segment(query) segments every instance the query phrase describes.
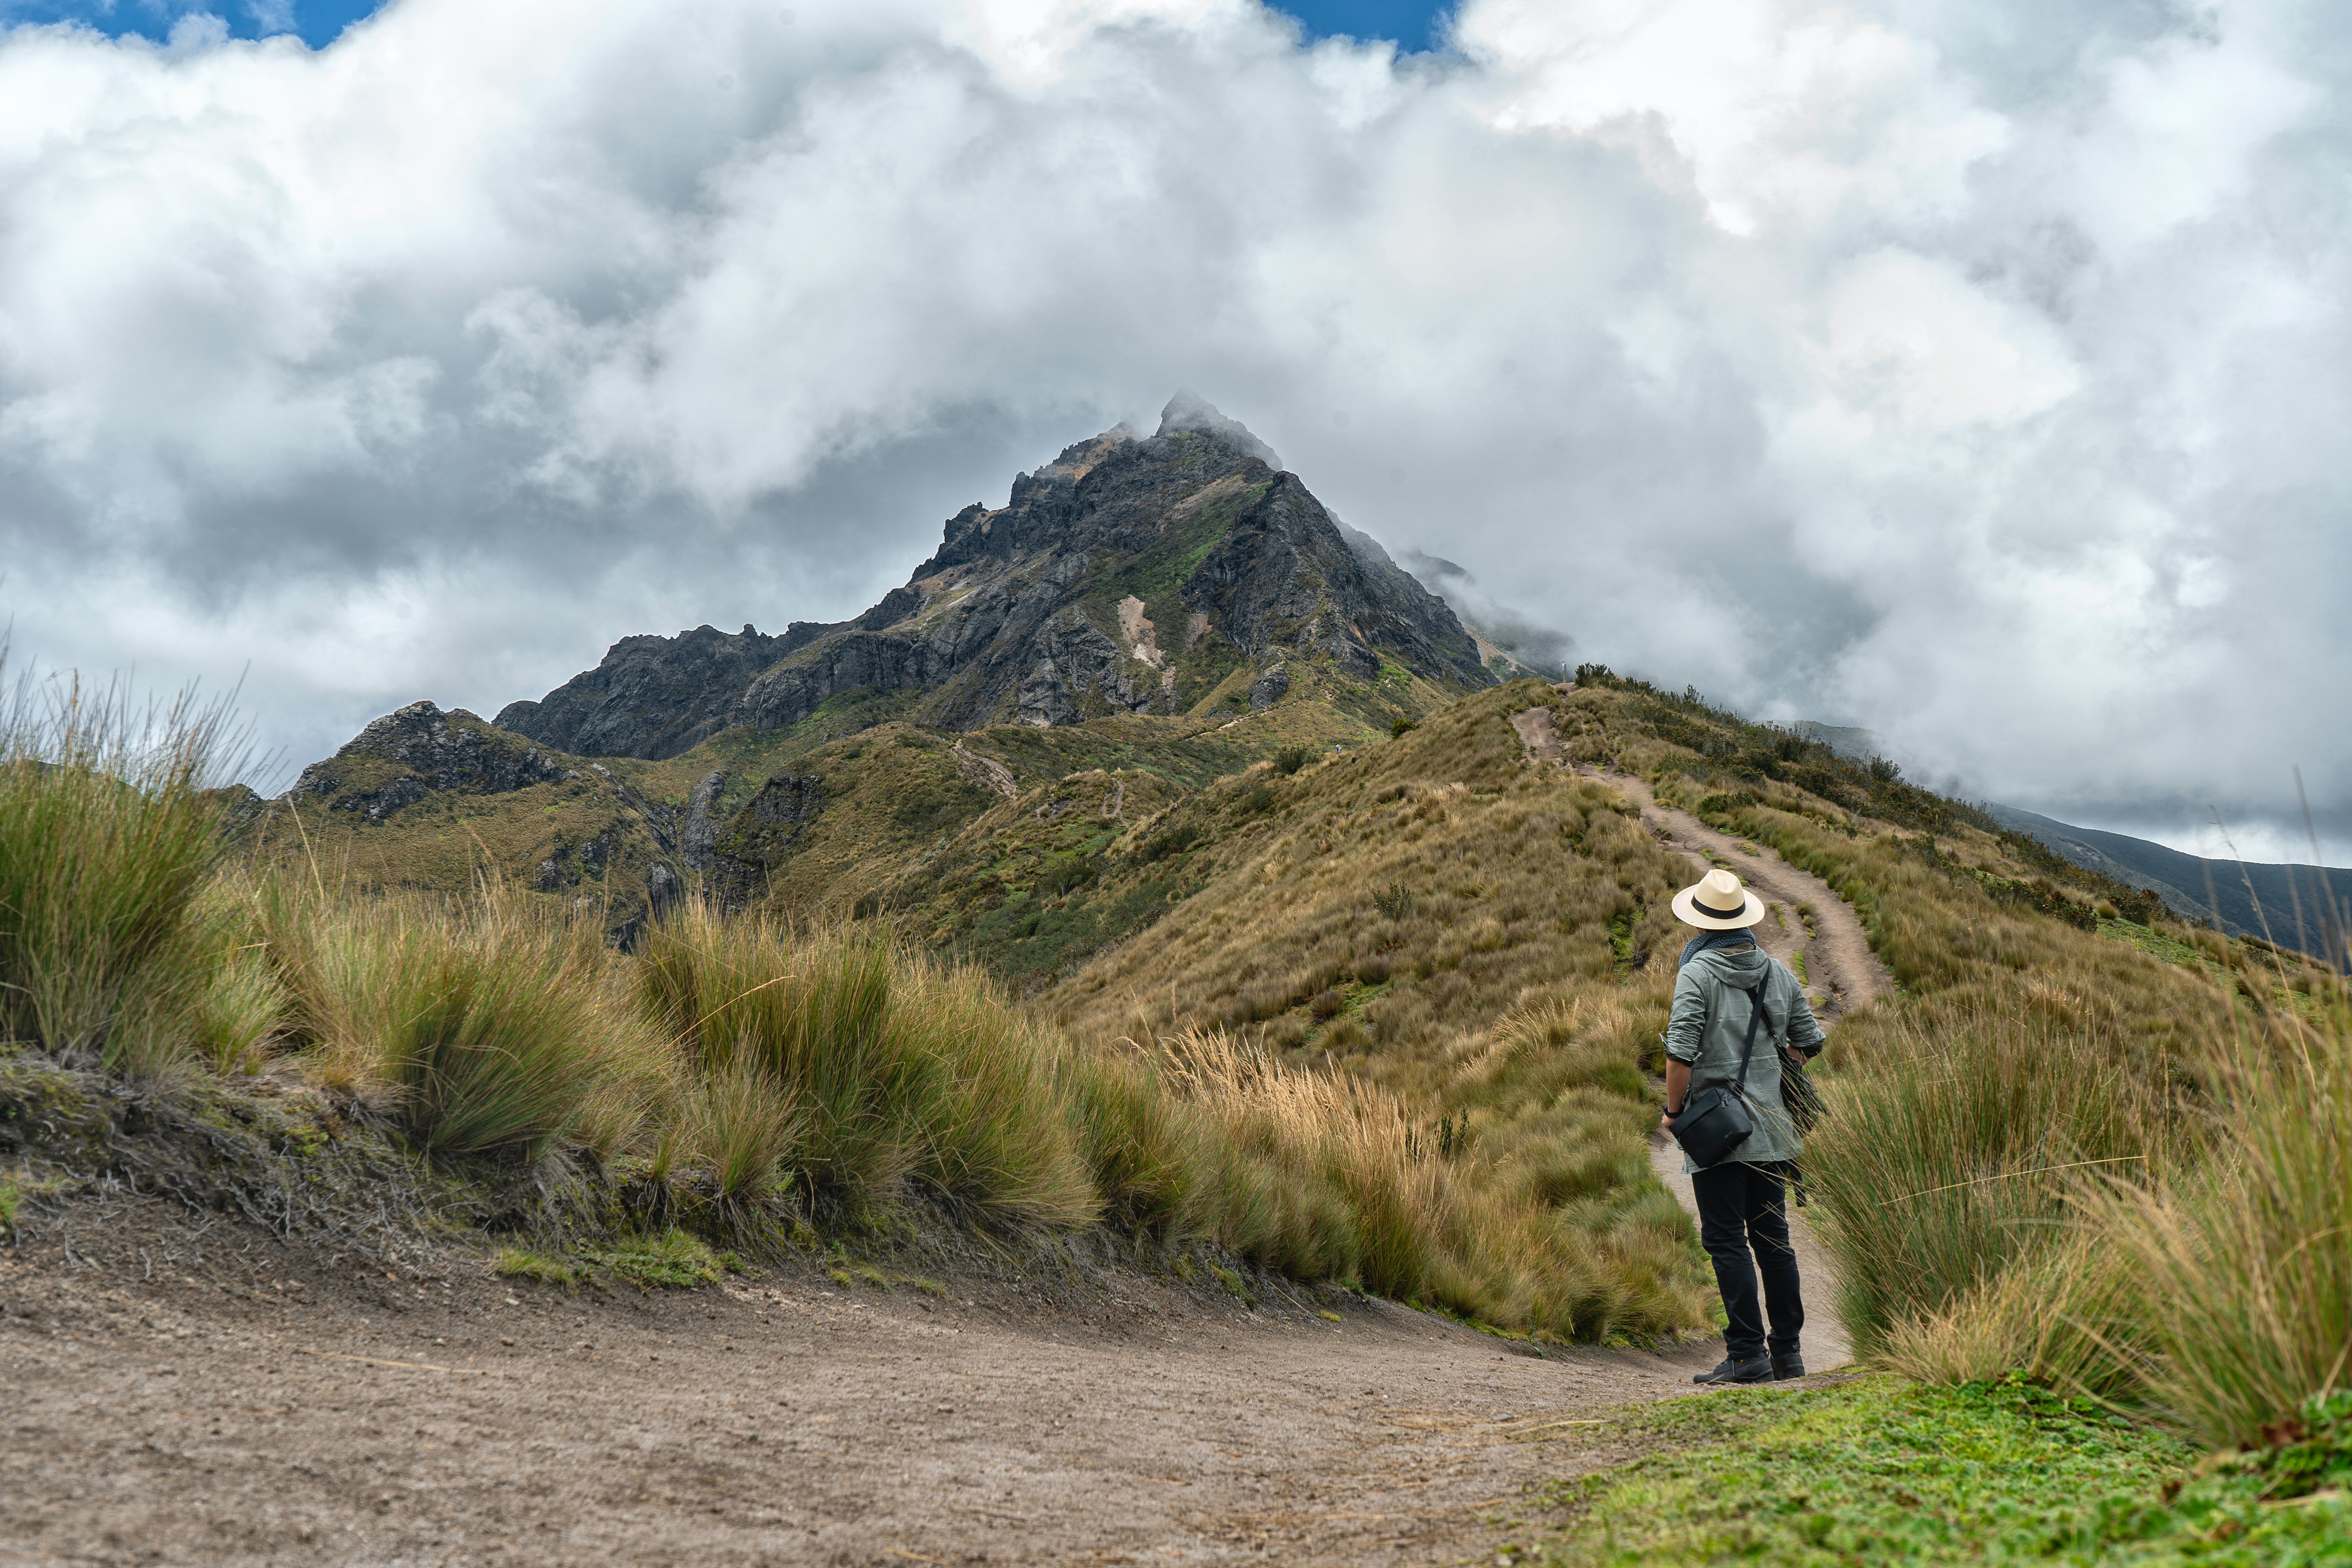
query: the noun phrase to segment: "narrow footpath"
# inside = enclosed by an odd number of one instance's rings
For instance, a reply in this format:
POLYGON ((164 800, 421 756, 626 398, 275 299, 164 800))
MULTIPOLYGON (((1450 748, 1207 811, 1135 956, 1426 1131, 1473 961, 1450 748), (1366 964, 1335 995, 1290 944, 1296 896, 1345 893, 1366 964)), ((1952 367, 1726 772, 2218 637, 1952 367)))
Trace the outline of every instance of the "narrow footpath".
POLYGON ((1712 866, 1730 869, 1768 901, 1768 916, 1756 930, 1767 952, 1801 974, 1825 1030, 1838 1018, 1892 993, 1893 979, 1871 949, 1866 932, 1853 908, 1819 878, 1789 864, 1770 849, 1717 831, 1685 812, 1659 804, 1647 782, 1631 775, 1573 764, 1565 757, 1548 708, 1534 708, 1515 715, 1512 721, 1529 754, 1601 783, 1635 805, 1644 824, 1664 847, 1683 854, 1693 863, 1689 879, 1694 882, 1712 866))
MULTIPOLYGON (((1756 930, 1766 952, 1805 979, 1809 997, 1825 1032, 1845 1016, 1893 992, 1893 979, 1870 948, 1866 932, 1853 909, 1821 879, 1784 861, 1771 849, 1721 833, 1684 811, 1659 804, 1647 782, 1633 775, 1574 764, 1565 756, 1548 707, 1517 713, 1512 721, 1529 754, 1601 782, 1635 805, 1644 824, 1663 845, 1687 857, 1692 882, 1712 866, 1730 869, 1768 901, 1768 917, 1756 930)), ((1839 1315, 1839 1285, 1834 1260, 1820 1242, 1803 1209, 1791 1209, 1791 1235, 1798 1255, 1807 1315, 1803 1352, 1811 1372, 1829 1371, 1852 1360, 1851 1341, 1839 1315)), ((1652 1134, 1653 1172, 1696 1221, 1696 1204, 1680 1150, 1661 1129, 1652 1134)))

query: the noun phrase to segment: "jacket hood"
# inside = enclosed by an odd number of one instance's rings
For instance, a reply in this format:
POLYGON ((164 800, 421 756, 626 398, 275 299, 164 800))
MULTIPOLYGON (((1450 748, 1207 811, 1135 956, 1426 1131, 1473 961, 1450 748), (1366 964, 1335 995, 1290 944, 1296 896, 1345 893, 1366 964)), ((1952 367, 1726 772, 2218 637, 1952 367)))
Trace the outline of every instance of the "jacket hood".
POLYGON ((1692 965, 1704 965, 1727 984, 1743 988, 1753 987, 1769 975, 1771 961, 1759 945, 1741 948, 1718 948, 1703 951, 1689 961, 1692 965))

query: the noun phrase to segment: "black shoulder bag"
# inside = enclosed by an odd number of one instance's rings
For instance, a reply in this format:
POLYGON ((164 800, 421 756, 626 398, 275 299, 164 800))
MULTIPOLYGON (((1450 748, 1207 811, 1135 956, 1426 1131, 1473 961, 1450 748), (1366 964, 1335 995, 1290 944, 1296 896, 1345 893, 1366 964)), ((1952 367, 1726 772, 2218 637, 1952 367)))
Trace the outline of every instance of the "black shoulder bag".
POLYGON ((1684 1112, 1669 1121, 1668 1130, 1686 1154, 1701 1168, 1710 1168, 1728 1159, 1754 1132, 1754 1122, 1745 1098, 1746 1077, 1758 1029, 1764 1016, 1762 986, 1746 990, 1751 1003, 1751 1014, 1738 1074, 1729 1084, 1716 1085, 1687 1094, 1684 1112))

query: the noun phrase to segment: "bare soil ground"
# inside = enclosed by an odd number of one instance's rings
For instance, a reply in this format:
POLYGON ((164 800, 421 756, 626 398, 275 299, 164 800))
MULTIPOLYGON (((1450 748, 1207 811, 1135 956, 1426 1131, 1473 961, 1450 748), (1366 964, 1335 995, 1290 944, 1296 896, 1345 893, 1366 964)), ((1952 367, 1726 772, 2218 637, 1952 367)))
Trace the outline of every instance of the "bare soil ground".
POLYGON ((1507 1532, 1535 1483, 1622 1459, 1585 1420, 1610 1407, 1680 1394, 1720 1350, 1554 1352, 1549 1358, 1391 1303, 1258 1289, 1259 1307, 1110 1260, 1038 1258, 929 1291, 843 1287, 818 1271, 740 1279, 689 1293, 566 1289, 499 1279, 478 1249, 420 1247, 394 1263, 291 1244, 153 1199, 87 1196, 50 1205, 0 1263, 0 1563, 1458 1563, 1507 1532))

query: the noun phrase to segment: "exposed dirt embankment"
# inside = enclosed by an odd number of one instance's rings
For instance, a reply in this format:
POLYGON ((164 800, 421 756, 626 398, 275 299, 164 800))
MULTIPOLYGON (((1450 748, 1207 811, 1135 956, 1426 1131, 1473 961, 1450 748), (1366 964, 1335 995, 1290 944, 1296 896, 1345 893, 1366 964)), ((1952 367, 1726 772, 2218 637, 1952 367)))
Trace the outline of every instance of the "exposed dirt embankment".
POLYGON ((817 1271, 770 1275, 692 1292, 557 1289, 499 1279, 478 1250, 410 1248, 396 1263, 290 1242, 151 1198, 87 1196, 28 1208, 16 1250, 0 1253, 0 1563, 1069 1563, 1165 1555, 1188 1563, 1453 1563, 1493 1541, 1529 1484, 1612 1460, 1575 1422, 1609 1406, 1689 1391, 1688 1373, 1720 1352, 1570 1352, 1548 1359, 1396 1305, 1261 1290, 1260 1307, 1118 1264, 942 1280, 948 1294, 844 1287, 817 1271))

